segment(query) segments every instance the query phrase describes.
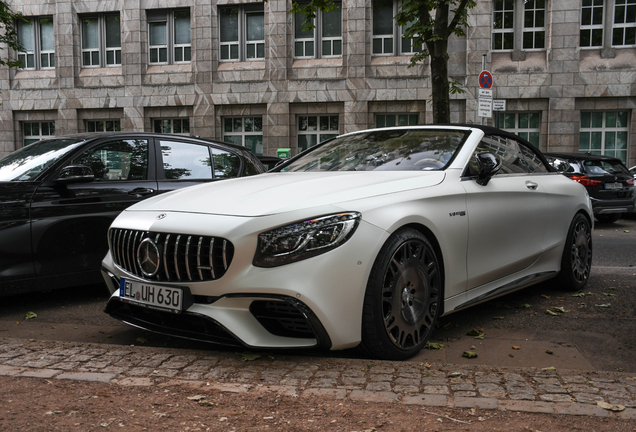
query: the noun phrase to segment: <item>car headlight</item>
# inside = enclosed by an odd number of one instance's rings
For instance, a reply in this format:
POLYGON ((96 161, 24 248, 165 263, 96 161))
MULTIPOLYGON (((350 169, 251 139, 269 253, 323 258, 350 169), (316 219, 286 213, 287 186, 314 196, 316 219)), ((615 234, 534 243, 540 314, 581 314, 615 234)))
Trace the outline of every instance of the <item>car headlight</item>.
POLYGON ((298 222, 261 233, 258 237, 257 249, 252 265, 259 267, 274 267, 306 259, 323 253, 338 247, 346 242, 354 233, 361 219, 361 214, 356 211, 325 216, 298 222))

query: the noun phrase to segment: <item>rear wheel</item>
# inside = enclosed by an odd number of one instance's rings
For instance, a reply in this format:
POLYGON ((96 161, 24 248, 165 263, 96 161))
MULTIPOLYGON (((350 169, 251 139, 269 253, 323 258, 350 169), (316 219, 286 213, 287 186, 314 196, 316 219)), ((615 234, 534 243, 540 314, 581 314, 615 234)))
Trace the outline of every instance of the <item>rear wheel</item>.
POLYGON ((589 278, 591 268, 592 254, 592 244, 591 225, 587 218, 581 214, 577 214, 571 224, 566 240, 566 242, 561 262, 561 270, 557 278, 560 288, 565 290, 574 291, 583 289, 589 278))
POLYGON ((620 213, 609 213, 611 214, 596 215, 595 218, 601 223, 611 223, 615 222, 621 218, 622 214, 620 213))
POLYGON ((402 360, 411 357, 420 351, 431 335, 440 309, 442 286, 442 278, 440 265, 434 249, 426 237, 414 229, 404 229, 394 234, 383 247, 375 261, 366 290, 363 315, 361 348, 368 354, 376 358, 390 360, 402 360))

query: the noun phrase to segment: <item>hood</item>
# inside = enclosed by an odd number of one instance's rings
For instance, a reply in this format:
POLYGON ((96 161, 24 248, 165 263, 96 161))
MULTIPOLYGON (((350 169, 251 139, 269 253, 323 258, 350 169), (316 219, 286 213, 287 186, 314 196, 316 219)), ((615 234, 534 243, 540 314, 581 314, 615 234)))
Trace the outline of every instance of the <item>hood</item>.
POLYGON ((395 171, 377 172, 292 173, 267 173, 254 176, 214 182, 182 189, 145 200, 131 207, 126 211, 162 211, 198 213, 252 217, 269 215, 326 205, 337 205, 345 202, 432 186, 441 183, 445 176, 445 172, 439 171, 422 172, 418 171, 395 171))

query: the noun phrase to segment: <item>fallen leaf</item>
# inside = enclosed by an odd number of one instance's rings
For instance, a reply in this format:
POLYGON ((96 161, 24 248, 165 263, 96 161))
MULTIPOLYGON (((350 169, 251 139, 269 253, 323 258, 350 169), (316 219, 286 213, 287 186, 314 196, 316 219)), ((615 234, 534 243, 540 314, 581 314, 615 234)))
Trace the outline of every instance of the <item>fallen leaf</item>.
POLYGON ((37 318, 37 314, 33 312, 30 311, 26 313, 25 318, 26 320, 31 319, 37 318))
POLYGON ((520 346, 514 346, 513 344, 512 349, 517 350, 521 349, 520 348, 520 346))
POLYGON ((437 350, 445 348, 443 344, 435 343, 434 343, 427 341, 423 348, 428 349, 435 349, 437 350))
POLYGON ((603 401, 597 401, 597 406, 601 408, 615 412, 619 412, 625 410, 625 406, 616 404, 610 404, 603 401))
POLYGON ((470 351, 466 351, 464 352, 463 352, 462 356, 471 359, 469 358, 474 358, 479 356, 474 352, 470 351))
POLYGON ((604 296, 608 296, 613 297, 616 295, 613 293, 603 293, 604 296))
POLYGON ((625 233, 630 233, 630 230, 624 230, 625 233))
POLYGON ((471 336, 477 336, 483 333, 484 332, 476 329, 472 329, 466 333, 466 335, 471 336))
POLYGON ((607 303, 605 304, 597 304, 594 306, 606 308, 612 308, 611 303, 607 303))
POLYGON ((571 296, 576 297, 580 297, 580 298, 593 295, 594 294, 590 292, 586 293, 582 292, 580 293, 574 294, 571 296))
POLYGON ((463 374, 460 372, 453 372, 449 374, 448 377, 452 377, 454 378, 459 377, 463 374))
POLYGON ((561 315, 557 313, 550 310, 546 310, 546 314, 554 316, 558 316, 561 315))
POLYGON ((550 299, 551 297, 551 296, 543 294, 541 295, 543 298, 550 299))
POLYGON ((141 343, 139 344, 144 344, 148 342, 145 338, 142 337, 138 337, 136 340, 136 342, 141 343))
POLYGON ((252 361, 256 360, 261 357, 261 355, 256 353, 253 353, 245 352, 243 353, 237 353, 240 357, 241 355, 241 361, 252 361))
POLYGON ((198 401, 206 398, 205 397, 204 395, 194 395, 196 396, 187 397, 187 399, 195 401, 198 401))
POLYGON ((493 317, 493 319, 497 320, 501 320, 505 319, 505 316, 495 316, 497 317, 493 317))
POLYGON ((542 370, 556 370, 556 368, 552 366, 550 367, 542 368, 542 370))
POLYGON ((548 350, 545 351, 547 354, 552 355, 554 354, 553 351, 548 349, 548 350))
POLYGON ((474 338, 477 339, 483 340, 485 335, 485 333, 483 333, 479 335, 474 338))
POLYGON ((552 310, 556 312, 564 313, 568 312, 562 307, 553 307, 552 310))
POLYGON ((524 309, 531 308, 532 308, 532 305, 531 305, 527 303, 523 304, 522 304, 517 307, 518 308, 524 309))
POLYGON ((513 354, 509 354, 509 357, 514 358, 514 355, 513 354))

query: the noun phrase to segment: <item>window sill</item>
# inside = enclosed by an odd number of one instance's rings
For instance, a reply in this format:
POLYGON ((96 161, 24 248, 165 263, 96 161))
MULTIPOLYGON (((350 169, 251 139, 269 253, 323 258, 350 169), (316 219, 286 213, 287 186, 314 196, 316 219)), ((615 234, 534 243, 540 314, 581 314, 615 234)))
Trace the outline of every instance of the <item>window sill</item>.
POLYGON ((82 68, 79 75, 81 77, 106 76, 117 76, 122 75, 122 67, 102 67, 98 68, 82 68))
POLYGON ((263 59, 258 61, 247 61, 243 62, 237 61, 219 61, 218 71, 226 71, 249 70, 260 70, 265 69, 265 64, 263 59))
POLYGON ((15 75, 15 79, 28 79, 49 78, 56 78, 56 70, 29 70, 27 71, 18 71, 15 75))
POLYGON ((292 66, 294 68, 305 68, 328 67, 343 67, 343 60, 341 56, 337 58, 332 58, 310 59, 294 59, 292 66))
POLYGON ((372 57, 371 61, 371 65, 374 66, 397 65, 411 65, 411 56, 403 55, 405 56, 376 56, 372 57))
POLYGON ((148 74, 153 74, 176 73, 192 73, 192 66, 191 62, 186 64, 162 65, 154 65, 148 66, 147 71, 148 74))

